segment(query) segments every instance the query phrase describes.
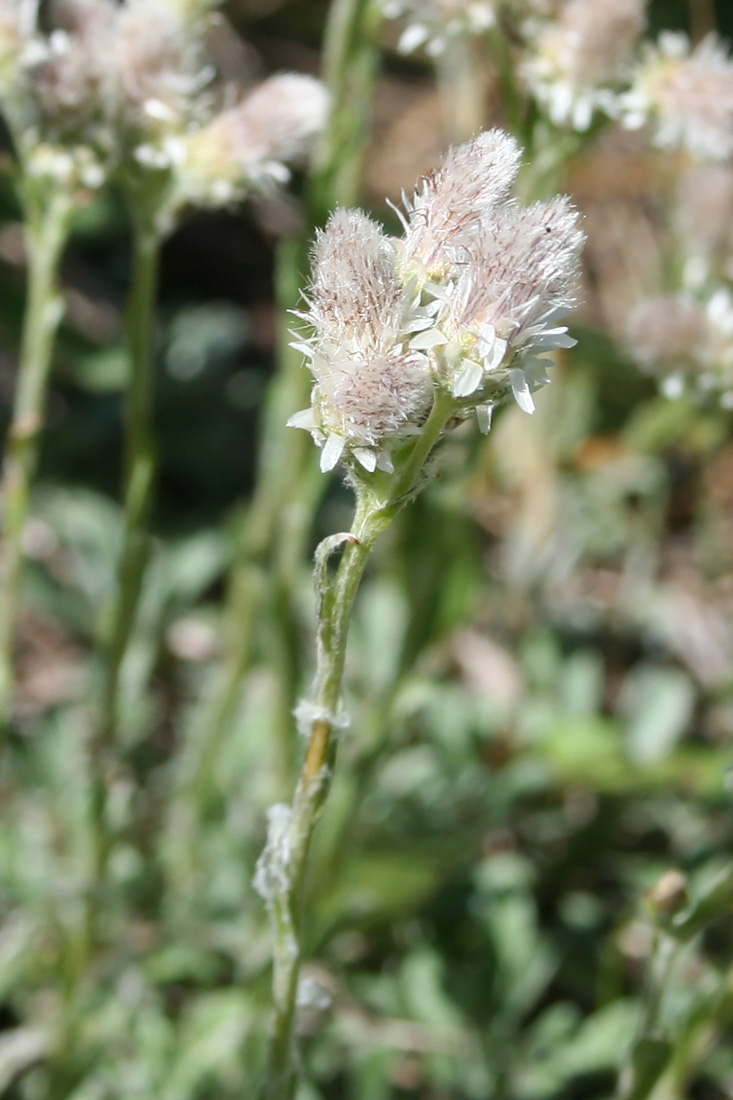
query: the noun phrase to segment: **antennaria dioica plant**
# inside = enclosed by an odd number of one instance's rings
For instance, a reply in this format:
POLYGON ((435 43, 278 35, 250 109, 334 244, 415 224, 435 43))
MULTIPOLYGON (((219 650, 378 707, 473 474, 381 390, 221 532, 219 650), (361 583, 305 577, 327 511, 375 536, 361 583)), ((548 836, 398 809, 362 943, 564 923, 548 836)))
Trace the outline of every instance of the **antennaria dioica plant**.
POLYGON ((310 408, 291 417, 290 425, 310 430, 321 449, 321 471, 330 471, 343 459, 357 501, 351 531, 327 537, 316 551, 315 584, 318 601, 317 662, 311 694, 295 711, 308 747, 291 807, 277 805, 270 810, 268 842, 257 870, 256 885, 269 907, 274 937, 274 1023, 265 1089, 267 1100, 289 1100, 295 1087, 293 1032, 300 966, 300 909, 311 836, 324 804, 335 760, 337 732, 348 725, 342 699, 349 617, 374 542, 423 486, 433 452, 448 427, 475 413, 482 431, 489 431, 493 407, 511 393, 524 411, 534 412, 533 391, 547 380, 544 352, 574 344, 559 321, 570 308, 583 238, 577 215, 563 198, 522 208, 508 200, 518 169, 519 149, 511 137, 493 130, 449 153, 441 169, 421 183, 403 218, 405 238, 391 241, 368 217, 357 211, 337 211, 316 241, 313 280, 301 318, 312 327, 312 335, 296 346, 307 356, 315 381, 310 408), (329 557, 344 547, 334 578, 329 578, 329 557))
MULTIPOLYGON (((0 398, 11 393, 18 276, 28 274, 25 359, 45 366, 21 377, 18 393, 39 395, 59 320, 58 256, 69 229, 79 225, 62 272, 68 317, 61 329, 40 486, 25 524, 35 445, 7 443, 5 561, 28 559, 18 633, 14 719, 0 771, 0 1093, 22 1100, 226 1100, 259 1093, 269 1015, 269 912, 276 938, 276 1017, 264 1095, 342 1100, 598 1097, 716 1097, 727 1088, 731 997, 729 799, 722 789, 729 724, 728 572, 731 214, 729 59, 719 39, 693 47, 678 37, 636 50, 641 4, 559 0, 467 0, 329 5, 324 69, 335 102, 305 181, 304 226, 277 244, 277 317, 269 288, 269 244, 245 212, 198 218, 172 244, 160 279, 160 248, 192 207, 226 208, 285 183, 326 113, 324 91, 308 77, 274 77, 246 94, 220 84, 208 51, 247 85, 255 49, 232 62, 233 35, 208 4, 52 0, 16 55, 30 112, 13 129, 27 224, 25 256, 16 246, 17 210, 0 188, 0 398), (575 259, 575 214, 554 192, 575 192, 591 245, 577 353, 564 357, 532 420, 508 401, 485 440, 473 428, 511 395, 527 410, 544 378, 533 352, 569 342, 560 317, 543 328, 512 281, 532 252, 550 283, 558 240, 575 259), (614 187, 644 206, 644 223, 674 219, 656 279, 638 279, 633 255, 651 238, 619 229, 614 187), (456 146, 403 209, 404 235, 389 237, 366 215, 340 208, 397 196, 451 141, 456 146), (377 100, 377 137, 363 198, 357 192, 381 40, 388 50, 404 29, 412 60, 387 58, 377 100), (258 399, 273 358, 280 359, 262 422, 251 510, 231 535, 221 519, 249 487, 258 399), (315 679, 307 691, 310 574, 304 559, 317 529, 315 679), (116 508, 118 395, 126 388, 125 516, 116 508), (621 306, 609 292, 607 221, 629 273, 621 306), (674 151, 653 161, 641 133, 618 136, 616 117, 674 151), (95 203, 90 219, 75 216, 110 183, 124 203, 95 203), (269 802, 270 835, 256 878, 267 908, 251 884, 269 802), (663 207, 645 175, 665 177, 663 207), (11 496, 17 469, 25 469, 25 496, 11 496), (288 802, 302 748, 305 759, 294 802, 288 802), (307 241, 318 227, 309 290, 307 241)), ((250 25, 264 63, 314 71, 325 6, 240 2, 225 10, 250 25)))

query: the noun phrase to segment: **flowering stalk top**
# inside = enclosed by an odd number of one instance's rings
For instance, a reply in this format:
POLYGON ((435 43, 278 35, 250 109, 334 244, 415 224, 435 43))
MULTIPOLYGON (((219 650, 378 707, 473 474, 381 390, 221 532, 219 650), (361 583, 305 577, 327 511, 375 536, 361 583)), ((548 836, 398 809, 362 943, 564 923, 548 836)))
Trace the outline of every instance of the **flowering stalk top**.
POLYGON ((528 54, 522 66, 522 74, 537 99, 546 109, 551 120, 558 125, 568 125, 581 132, 588 129, 597 110, 612 116, 618 111, 618 91, 628 85, 631 57, 644 25, 645 0, 619 0, 606 4, 593 0, 564 0, 553 19, 527 19, 528 54))
POLYGON ((694 49, 684 33, 663 32, 655 45, 649 46, 639 67, 631 90, 624 98, 624 123, 630 130, 652 122, 655 142, 662 148, 681 149, 704 161, 728 161, 733 155, 733 64, 726 45, 714 33, 708 34, 694 49))
POLYGON ((321 83, 308 76, 287 73, 267 80, 234 107, 223 89, 214 87, 215 70, 207 54, 207 38, 216 16, 217 0, 56 0, 49 10, 50 34, 39 30, 35 0, 0 0, 0 103, 9 122, 26 174, 57 184, 96 188, 114 171, 144 190, 146 177, 154 180, 167 208, 162 222, 170 223, 183 205, 226 203, 288 179, 286 164, 303 160, 310 143, 324 123, 328 107, 327 95, 321 83))
POLYGON ((488 432, 492 407, 512 394, 523 411, 534 411, 533 391, 548 381, 546 353, 575 344, 561 321, 574 303, 573 291, 584 237, 578 215, 565 197, 524 207, 510 196, 521 154, 514 139, 494 129, 449 152, 440 168, 421 182, 413 198, 405 203, 402 238, 390 238, 361 211, 337 210, 315 242, 313 279, 305 309, 299 315, 311 332, 294 344, 306 356, 315 380, 310 408, 291 417, 290 425, 309 429, 322 449, 321 469, 331 470, 342 457, 353 469, 353 460, 368 471, 394 469, 396 452, 407 438, 419 433, 438 393, 449 395, 456 418, 476 411, 481 429, 488 432))
POLYGON ((482 34, 496 25, 498 0, 383 0, 383 12, 386 18, 404 20, 405 26, 398 42, 398 50, 405 54, 424 46, 427 55, 435 57, 443 53, 450 39, 461 36, 482 34))
POLYGON ((628 318, 626 336, 629 350, 643 369, 657 378, 662 392, 672 399, 684 394, 711 397, 724 408, 733 408, 733 298, 728 288, 720 287, 703 301, 686 291, 645 299, 637 305, 628 318))

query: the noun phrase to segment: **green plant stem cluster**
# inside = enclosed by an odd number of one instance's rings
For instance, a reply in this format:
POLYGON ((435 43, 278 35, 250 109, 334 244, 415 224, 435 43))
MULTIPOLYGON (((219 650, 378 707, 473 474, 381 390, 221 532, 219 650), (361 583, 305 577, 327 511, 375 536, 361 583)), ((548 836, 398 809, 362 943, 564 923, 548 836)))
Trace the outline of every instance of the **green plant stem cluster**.
POLYGON ((23 329, 17 384, 11 422, 8 432, 2 484, 3 510, 3 541, 2 586, 0 594, 0 725, 5 726, 9 719, 14 685, 14 644, 19 606, 23 559, 23 535, 29 512, 31 488, 37 463, 39 441, 44 421, 45 401, 56 334, 63 315, 63 301, 58 281, 61 258, 69 235, 74 207, 73 195, 63 186, 45 187, 29 176, 23 187, 28 265, 28 297, 23 329))

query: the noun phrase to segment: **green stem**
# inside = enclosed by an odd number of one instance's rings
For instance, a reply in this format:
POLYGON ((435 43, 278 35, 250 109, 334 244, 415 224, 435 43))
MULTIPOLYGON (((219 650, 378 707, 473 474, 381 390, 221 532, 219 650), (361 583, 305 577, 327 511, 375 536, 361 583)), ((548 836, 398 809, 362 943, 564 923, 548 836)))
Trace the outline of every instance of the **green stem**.
POLYGON ((357 489, 357 504, 352 532, 335 538, 346 546, 332 581, 326 575, 328 554, 334 549, 334 538, 324 540, 316 554, 316 585, 320 600, 317 636, 317 665, 310 703, 313 716, 305 757, 294 796, 288 826, 286 880, 273 875, 276 887, 269 901, 275 939, 273 982, 274 1018, 263 1100, 291 1100, 295 1087, 293 1030, 301 959, 300 912, 311 838, 328 793, 330 775, 335 765, 337 716, 340 708, 349 625, 356 594, 373 545, 424 482, 424 468, 456 405, 448 394, 440 393, 419 436, 402 455, 396 474, 363 475, 354 470, 357 489))
POLYGON ((650 1095, 669 1062, 673 1049, 665 1029, 662 1025, 662 1008, 663 1000, 677 955, 678 947, 674 940, 663 931, 656 930, 645 991, 636 1036, 630 1050, 627 1063, 620 1074, 616 1100, 645 1100, 650 1095))
POLYGON ((14 679, 13 666, 13 644, 19 604, 23 562, 22 537, 28 514, 31 486, 37 463, 39 438, 43 427, 45 401, 55 339, 63 312, 63 302, 58 284, 58 272, 63 249, 68 238, 73 203, 70 193, 58 186, 47 203, 26 197, 27 232, 29 275, 28 298, 24 320, 18 382, 5 452, 2 491, 4 528, 0 622, 0 725, 6 725, 10 713, 14 679))
POLYGON ((290 834, 292 841, 288 887, 282 896, 273 899, 273 919, 275 935, 273 982, 274 1019, 263 1100, 292 1100, 296 1082, 293 1060, 293 1033, 301 955, 298 931, 298 916, 309 849, 314 828, 327 794, 329 769, 334 758, 333 721, 326 715, 335 715, 340 703, 348 626, 355 597, 374 541, 369 522, 371 515, 360 515, 357 508, 353 537, 346 547, 332 585, 324 596, 318 633, 318 665, 313 692, 313 709, 325 715, 313 723, 305 759, 293 801, 290 834))
POLYGON ((103 683, 100 715, 92 746, 93 770, 92 810, 99 847, 95 862, 96 882, 101 877, 111 841, 104 820, 107 787, 113 767, 120 720, 120 700, 124 662, 136 620, 145 571, 150 551, 149 519, 155 477, 155 453, 153 427, 154 355, 154 324, 161 235, 152 212, 137 209, 133 227, 134 269, 126 320, 131 372, 125 403, 125 483, 122 546, 118 570, 117 588, 102 624, 101 637, 104 658, 103 683))

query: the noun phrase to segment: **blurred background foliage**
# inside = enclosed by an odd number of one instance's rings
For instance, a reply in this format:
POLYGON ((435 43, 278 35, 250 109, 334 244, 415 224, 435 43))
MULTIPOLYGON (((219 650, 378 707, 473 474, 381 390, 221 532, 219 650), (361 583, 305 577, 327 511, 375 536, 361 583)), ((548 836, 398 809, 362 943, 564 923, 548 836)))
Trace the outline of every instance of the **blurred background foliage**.
MULTIPOLYGON (((692 899, 705 895, 733 849, 730 776, 733 709, 733 440, 731 413, 661 397, 617 341, 631 288, 642 285, 660 252, 659 161, 634 137, 613 130, 573 167, 569 187, 588 217, 587 277, 574 329, 580 343, 558 368, 534 419, 506 408, 486 443, 466 427, 446 447, 443 475, 381 544, 357 606, 347 674, 354 729, 343 736, 333 793, 317 833, 310 881, 309 962, 300 1023, 305 1065, 299 1100, 595 1099, 613 1095, 617 1071, 653 979, 654 931, 642 898, 671 867, 684 872, 692 899)), ((228 568, 253 484, 260 411, 277 350, 273 268, 278 239, 299 223, 297 204, 284 200, 189 219, 164 248, 156 404, 161 473, 154 518, 156 546, 125 690, 127 739, 112 789, 116 836, 100 927, 90 938, 83 913, 90 854, 85 732, 95 670, 91 644, 100 607, 113 582, 119 534, 120 396, 127 370, 119 333, 131 258, 122 208, 110 197, 89 209, 63 264, 67 310, 58 349, 40 472, 25 548, 29 562, 18 648, 17 718, 0 767, 0 1091, 9 1100, 240 1100, 255 1095, 268 1025, 270 936, 251 874, 264 839, 264 810, 290 788, 294 750, 273 679, 272 641, 264 611, 235 725, 213 746, 197 742, 197 703, 220 655, 222 601, 228 568)), ((733 1096, 733 942, 728 891, 702 933, 679 943, 665 988, 659 1028, 674 1049, 654 1097, 717 1100, 733 1096)), ((388 39, 366 176, 366 202, 380 219, 446 145, 429 68, 390 52, 388 39)), ((316 73, 326 3, 230 3, 227 13, 249 42, 245 62, 256 74, 287 67, 316 73)), ((8 413, 25 290, 23 237, 11 175, 0 186, 0 400, 8 413)), ((334 479, 311 539, 348 525, 348 497, 334 479)), ((651 6, 651 27, 689 26, 690 5, 659 1, 651 6)), ((313 610, 308 565, 303 563, 299 646, 308 648, 313 610)), ((719 3, 719 29, 733 36, 733 10, 719 3)), ((702 30, 712 8, 700 1, 691 16, 702 30)))

